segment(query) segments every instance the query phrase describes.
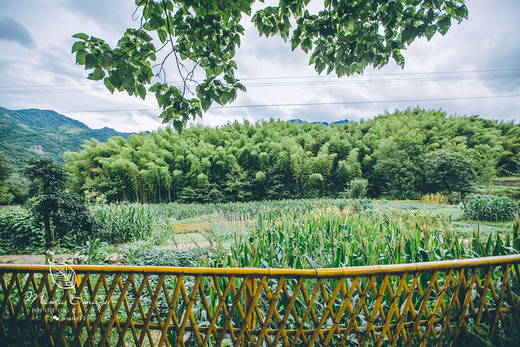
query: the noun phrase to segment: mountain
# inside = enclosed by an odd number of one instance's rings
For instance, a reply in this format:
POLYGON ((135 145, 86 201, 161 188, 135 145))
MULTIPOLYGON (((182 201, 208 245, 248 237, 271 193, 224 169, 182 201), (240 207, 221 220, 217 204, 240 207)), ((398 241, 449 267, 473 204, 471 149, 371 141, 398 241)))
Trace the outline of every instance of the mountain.
MULTIPOLYGON (((343 120, 335 121, 330 123, 328 122, 320 122, 318 121, 314 122, 310 122, 310 124, 321 124, 325 125, 336 124, 344 124, 349 122, 348 118, 343 120)), ((291 119, 290 122, 292 123, 296 122, 299 124, 306 122, 306 123, 308 122, 300 119, 291 119)))
POLYGON ((100 141, 106 141, 109 137, 119 136, 127 139, 131 133, 120 133, 110 128, 92 129, 80 121, 74 120, 51 110, 28 109, 24 110, 10 110, 0 107, 0 149, 14 166, 19 168, 22 164, 20 159, 25 159, 44 156, 52 158, 59 162, 64 162, 63 154, 67 151, 79 151, 84 140, 96 139, 100 141))

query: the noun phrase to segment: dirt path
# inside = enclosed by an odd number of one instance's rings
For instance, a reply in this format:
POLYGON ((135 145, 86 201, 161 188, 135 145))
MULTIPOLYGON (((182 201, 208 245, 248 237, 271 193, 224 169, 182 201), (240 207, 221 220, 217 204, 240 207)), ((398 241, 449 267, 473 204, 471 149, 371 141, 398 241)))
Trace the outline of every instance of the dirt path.
MULTIPOLYGON (((4 255, 0 256, 0 264, 45 264, 45 255, 42 254, 38 255, 4 255)), ((54 256, 54 262, 63 262, 67 259, 73 256, 73 254, 59 254, 54 256)))
MULTIPOLYGON (((0 264, 45 264, 45 255, 41 254, 37 255, 4 255, 0 256, 0 264)), ((208 242, 200 242, 198 243, 183 243, 175 245, 170 245, 160 246, 154 247, 157 249, 186 250, 196 247, 206 247, 211 244, 208 242)), ((58 263, 64 262, 74 255, 69 253, 65 253, 63 254, 58 254, 54 256, 54 261, 58 263)))

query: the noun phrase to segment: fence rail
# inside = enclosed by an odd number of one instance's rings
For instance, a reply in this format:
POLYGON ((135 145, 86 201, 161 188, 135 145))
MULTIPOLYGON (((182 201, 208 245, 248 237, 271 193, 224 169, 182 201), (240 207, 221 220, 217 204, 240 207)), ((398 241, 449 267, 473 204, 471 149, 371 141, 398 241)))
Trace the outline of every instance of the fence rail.
POLYGON ((356 344, 363 345, 453 345, 476 326, 486 326, 489 337, 519 330, 520 294, 519 271, 520 255, 426 263, 306 270, 236 268, 228 269, 115 266, 72 266, 0 265, 0 345, 103 345, 248 346, 340 346, 356 344))

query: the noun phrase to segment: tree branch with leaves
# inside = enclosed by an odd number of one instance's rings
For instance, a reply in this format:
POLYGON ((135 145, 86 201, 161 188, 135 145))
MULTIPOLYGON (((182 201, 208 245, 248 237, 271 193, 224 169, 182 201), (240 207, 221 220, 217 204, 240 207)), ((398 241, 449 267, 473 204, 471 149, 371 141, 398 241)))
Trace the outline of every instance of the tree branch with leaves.
POLYGON ((235 76, 237 65, 233 59, 246 29, 240 24, 244 16, 250 16, 260 35, 272 36, 277 35, 290 42, 292 49, 300 48, 310 55, 309 62, 320 75, 324 71, 341 76, 361 73, 369 66, 380 69, 392 59, 400 66, 404 66, 403 52, 416 38, 425 37, 429 40, 437 33, 446 34, 453 20, 460 21, 467 18, 468 12, 463 0, 361 0, 353 1, 325 0, 322 9, 316 13, 309 11, 309 0, 280 0, 277 6, 265 6, 252 15, 253 0, 136 0, 136 13, 141 12, 139 29, 128 28, 118 42, 116 47, 112 47, 104 40, 82 33, 73 35, 79 40, 72 47, 72 53, 76 53, 76 63, 85 66, 85 70, 94 70, 87 77, 93 80, 102 80, 110 92, 123 91, 144 99, 148 91, 154 93, 162 112, 160 116, 165 123, 171 122, 179 132, 191 118, 201 117, 214 103, 225 105, 236 99, 238 91, 247 91, 235 76), (180 87, 168 82, 166 71, 167 62, 174 60, 174 67, 182 81, 180 87))

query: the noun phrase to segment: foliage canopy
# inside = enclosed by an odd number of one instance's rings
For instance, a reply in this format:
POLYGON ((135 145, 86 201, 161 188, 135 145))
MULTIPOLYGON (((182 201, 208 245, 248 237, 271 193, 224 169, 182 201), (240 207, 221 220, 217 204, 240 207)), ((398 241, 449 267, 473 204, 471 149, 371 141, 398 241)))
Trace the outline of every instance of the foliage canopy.
POLYGON ((68 174, 63 166, 54 162, 50 159, 31 159, 27 161, 27 165, 22 171, 23 175, 31 182, 31 190, 34 197, 29 201, 32 214, 38 222, 43 223, 45 236, 45 247, 46 251, 50 250, 54 247, 55 237, 61 238, 68 235, 73 235, 77 240, 94 231, 95 226, 87 207, 83 199, 75 194, 65 191, 68 178, 68 174))
POLYGON ((444 112, 410 109, 405 111, 382 115, 368 121, 334 125, 283 122, 273 120, 241 124, 237 122, 216 128, 192 127, 178 134, 169 127, 150 134, 131 135, 127 140, 115 137, 104 143, 93 140, 85 143, 83 152, 68 154, 68 166, 75 190, 114 201, 162 202, 170 201, 189 202, 213 202, 334 196, 362 191, 359 186, 360 180, 367 179, 367 195, 371 197, 416 198, 418 192, 468 192, 474 181, 487 175, 483 168, 492 167, 498 175, 520 174, 520 126, 476 117, 448 117, 444 112))
POLYGON ((260 35, 270 36, 277 35, 290 42, 292 49, 300 48, 311 56, 309 62, 319 74, 325 71, 329 74, 333 72, 339 76, 361 73, 368 66, 379 68, 385 65, 392 59, 399 65, 404 66, 404 58, 401 52, 417 38, 425 37, 429 40, 437 33, 444 35, 450 27, 452 19, 460 21, 467 17, 468 12, 463 0, 365 0, 351 1, 325 0, 322 7, 315 11, 309 0, 282 0, 275 6, 264 6, 253 14, 254 0, 192 0, 136 0, 136 13, 141 13, 138 29, 128 28, 114 48, 104 40, 82 33, 73 35, 79 40, 72 45, 72 53, 76 53, 76 63, 92 71, 87 78, 94 80, 101 80, 112 93, 116 90, 140 97, 144 99, 148 91, 154 93, 159 105, 163 109, 161 116, 164 122, 172 121, 175 128, 180 131, 190 118, 201 116, 214 102, 224 105, 234 100, 239 90, 246 91, 235 75, 237 64, 233 59, 245 30, 241 23, 244 15, 250 16, 260 35), (178 72, 183 82, 181 87, 166 83, 166 64, 169 59, 175 60, 174 67, 178 72))

